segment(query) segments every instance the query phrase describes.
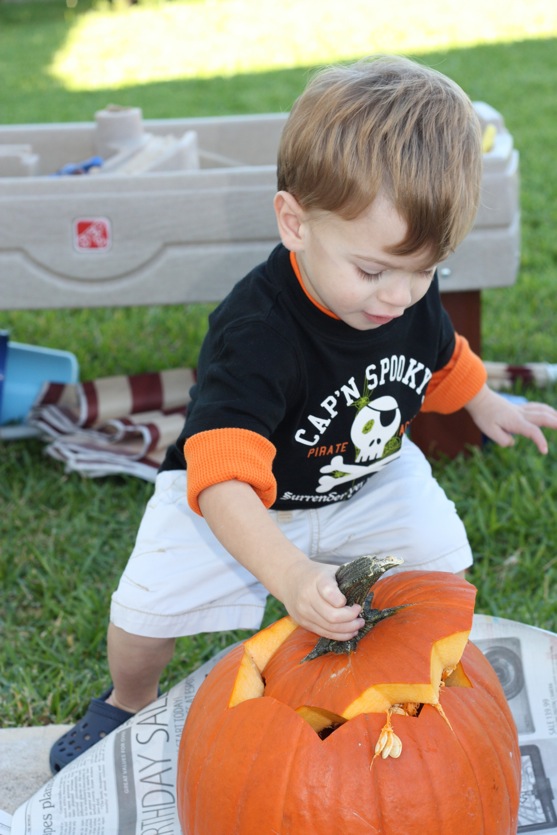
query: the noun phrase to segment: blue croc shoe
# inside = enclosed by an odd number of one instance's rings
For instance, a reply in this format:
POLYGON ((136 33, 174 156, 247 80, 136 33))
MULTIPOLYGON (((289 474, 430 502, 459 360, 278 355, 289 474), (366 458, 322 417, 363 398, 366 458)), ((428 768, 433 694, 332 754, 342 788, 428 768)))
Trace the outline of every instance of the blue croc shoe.
POLYGON ((103 738, 121 725, 134 715, 107 703, 106 700, 112 692, 112 686, 98 698, 92 699, 85 715, 78 723, 55 742, 50 751, 50 767, 53 774, 55 774, 86 751, 103 738))

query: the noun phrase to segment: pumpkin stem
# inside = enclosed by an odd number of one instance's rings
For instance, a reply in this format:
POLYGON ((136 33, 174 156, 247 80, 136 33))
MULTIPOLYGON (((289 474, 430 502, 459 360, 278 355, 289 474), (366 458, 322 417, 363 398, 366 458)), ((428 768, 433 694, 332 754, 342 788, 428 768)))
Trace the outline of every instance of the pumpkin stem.
POLYGON ((356 602, 362 607, 371 587, 380 579, 384 573, 392 568, 402 565, 403 559, 392 556, 381 558, 374 555, 367 555, 339 566, 335 575, 339 588, 345 596, 349 606, 356 602))
POLYGON ((380 558, 373 555, 367 555, 340 566, 335 575, 339 588, 344 595, 349 606, 355 603, 362 607, 361 615, 365 622, 356 636, 346 641, 339 641, 322 637, 311 652, 302 659, 302 663, 314 659, 330 652, 338 654, 349 654, 355 650, 359 642, 377 623, 393 615, 406 605, 402 605, 381 610, 372 608, 373 594, 370 589, 373 585, 386 571, 403 563, 401 558, 390 556, 380 558))

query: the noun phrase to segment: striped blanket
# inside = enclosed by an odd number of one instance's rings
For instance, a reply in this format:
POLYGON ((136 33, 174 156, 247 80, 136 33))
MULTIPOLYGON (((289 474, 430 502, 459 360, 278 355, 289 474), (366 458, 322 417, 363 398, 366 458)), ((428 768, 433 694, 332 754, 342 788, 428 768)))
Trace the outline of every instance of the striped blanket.
POLYGON ((189 390, 195 379, 195 371, 187 368, 127 376, 114 376, 76 384, 46 383, 34 403, 28 420, 48 442, 46 450, 50 456, 65 463, 67 470, 80 472, 92 477, 121 473, 127 473, 153 482, 168 445, 175 440, 182 429, 189 400, 189 390))

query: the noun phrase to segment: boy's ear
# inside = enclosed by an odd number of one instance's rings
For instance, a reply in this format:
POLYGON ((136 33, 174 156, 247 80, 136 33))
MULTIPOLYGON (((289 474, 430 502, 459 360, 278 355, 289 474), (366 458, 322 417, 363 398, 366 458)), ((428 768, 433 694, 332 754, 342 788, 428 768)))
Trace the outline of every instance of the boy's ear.
POLYGON ((275 196, 273 203, 280 235, 282 242, 287 249, 294 252, 299 252, 303 245, 302 226, 305 215, 303 210, 297 201, 289 192, 283 191, 279 191, 275 196))

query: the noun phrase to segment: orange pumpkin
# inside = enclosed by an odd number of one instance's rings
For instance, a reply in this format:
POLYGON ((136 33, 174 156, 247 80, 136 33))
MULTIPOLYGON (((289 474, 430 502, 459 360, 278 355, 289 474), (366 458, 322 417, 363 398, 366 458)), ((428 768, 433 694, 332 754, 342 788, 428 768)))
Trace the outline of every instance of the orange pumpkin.
POLYGON ((516 833, 520 783, 520 757, 516 730, 500 684, 490 664, 469 640, 476 589, 464 580, 446 573, 410 571, 384 578, 374 586, 374 608, 411 604, 376 625, 350 655, 328 654, 302 663, 317 638, 285 617, 232 650, 210 673, 193 701, 182 736, 178 765, 178 811, 184 835, 361 835, 509 835, 516 833))

